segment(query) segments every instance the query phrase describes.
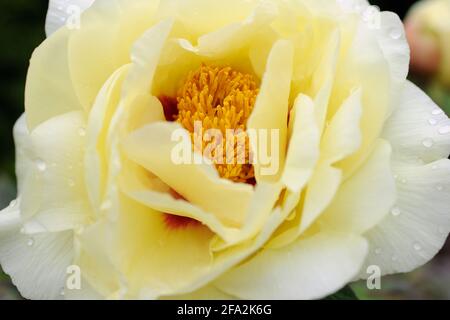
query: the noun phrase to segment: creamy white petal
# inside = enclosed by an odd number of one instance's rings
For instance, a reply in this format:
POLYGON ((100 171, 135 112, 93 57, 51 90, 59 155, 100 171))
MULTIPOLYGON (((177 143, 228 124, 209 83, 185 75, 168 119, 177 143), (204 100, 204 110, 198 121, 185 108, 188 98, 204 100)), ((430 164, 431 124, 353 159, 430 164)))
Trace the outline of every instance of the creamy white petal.
POLYGON ((387 123, 382 135, 391 142, 393 149, 392 167, 397 179, 397 203, 391 208, 391 213, 381 223, 366 234, 369 240, 371 249, 366 265, 378 265, 384 274, 399 272, 408 272, 430 260, 439 250, 444 243, 450 230, 450 204, 449 200, 450 180, 450 162, 446 159, 450 152, 450 133, 445 133, 450 121, 440 108, 435 105, 424 93, 409 81, 402 92, 402 101, 387 123))
POLYGON ((392 12, 376 12, 374 16, 373 24, 369 25, 370 29, 374 31, 385 58, 388 62, 394 86, 393 90, 397 90, 400 85, 404 82, 409 71, 410 51, 405 35, 404 27, 402 22, 398 15, 392 12))
POLYGON ((17 287, 23 297, 30 299, 58 299, 62 298, 61 293, 65 285, 66 273, 67 267, 72 263, 73 255, 73 239, 72 232, 44 233, 31 237, 20 233, 21 223, 19 208, 19 203, 15 206, 12 206, 0 212, 0 263, 4 271, 11 276, 12 281, 17 287))
POLYGON ((398 175, 397 188, 398 201, 392 208, 391 212, 381 223, 366 234, 370 244, 370 253, 366 265, 376 265, 380 267, 383 274, 389 274, 399 272, 408 272, 422 265, 431 259, 442 247, 450 231, 450 160, 444 159, 423 166, 409 165, 394 165, 394 172, 398 175))
POLYGON ((64 299, 67 300, 104 300, 105 298, 92 288, 88 282, 83 278, 81 280, 81 288, 77 289, 68 289, 67 286, 64 290, 64 299))
POLYGON ((447 158, 450 153, 450 120, 440 108, 420 89, 410 82, 407 82, 402 92, 401 101, 395 111, 386 124, 382 136, 391 143, 393 150, 393 158, 395 162, 404 162, 414 164, 422 162, 429 163, 442 158, 447 158))
POLYGON ((47 37, 51 35, 56 31, 63 26, 68 23, 73 23, 77 21, 71 21, 71 19, 78 19, 80 14, 86 9, 90 7, 95 0, 50 0, 47 15, 45 28, 47 37))
POLYGON ((18 180, 18 189, 21 200, 21 216, 23 220, 25 233, 34 233, 48 231, 56 232, 73 228, 85 222, 90 213, 86 195, 83 174, 83 163, 84 131, 85 121, 82 112, 74 112, 55 117, 41 124, 30 134, 28 130, 24 115, 17 121, 14 131, 17 153, 16 169, 18 180))
POLYGON ((33 166, 33 162, 31 157, 32 151, 32 145, 27 124, 26 115, 24 112, 16 122, 13 129, 14 140, 15 144, 16 152, 16 160, 15 167, 17 182, 18 194, 21 194, 25 187, 25 183, 27 180, 27 176, 31 174, 30 172, 33 166))
POLYGON ((286 247, 278 249, 266 249, 247 262, 233 269, 218 279, 215 283, 217 287, 225 292, 244 299, 312 299, 321 298, 336 291, 347 284, 351 279, 357 275, 366 256, 367 250, 367 243, 364 238, 349 234, 332 234, 320 233, 308 238, 300 239, 286 247))
POLYGON ((365 232, 378 224, 386 216, 396 199, 395 188, 395 184, 391 168, 391 148, 388 142, 381 140, 376 146, 371 156, 356 173, 341 186, 332 202, 320 218, 321 226, 328 229, 333 230, 353 232, 357 234, 365 232))

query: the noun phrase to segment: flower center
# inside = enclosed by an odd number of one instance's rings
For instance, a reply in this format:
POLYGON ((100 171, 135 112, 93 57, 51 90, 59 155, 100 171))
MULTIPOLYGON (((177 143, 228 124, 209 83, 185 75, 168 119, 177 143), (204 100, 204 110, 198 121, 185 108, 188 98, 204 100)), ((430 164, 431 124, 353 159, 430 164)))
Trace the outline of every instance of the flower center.
POLYGON ((191 72, 177 93, 177 114, 173 118, 190 132, 194 149, 200 151, 214 163, 220 176, 235 182, 242 182, 254 184, 254 169, 250 162, 249 139, 246 129, 246 125, 255 103, 259 91, 256 79, 253 75, 240 72, 230 67, 217 67, 202 65, 199 69, 191 72), (197 130, 200 124, 201 131, 197 130))

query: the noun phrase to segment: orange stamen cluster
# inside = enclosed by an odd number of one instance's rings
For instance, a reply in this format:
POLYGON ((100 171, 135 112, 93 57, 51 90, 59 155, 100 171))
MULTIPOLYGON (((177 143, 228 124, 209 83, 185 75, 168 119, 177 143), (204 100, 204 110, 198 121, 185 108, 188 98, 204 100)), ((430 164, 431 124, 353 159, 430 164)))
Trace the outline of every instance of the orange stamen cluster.
POLYGON ((191 133, 194 149, 201 152, 207 148, 211 150, 211 160, 215 165, 221 177, 237 182, 253 183, 254 179, 254 169, 250 163, 249 138, 246 132, 246 125, 255 103, 259 90, 255 77, 249 74, 239 72, 230 67, 215 67, 202 65, 199 69, 190 73, 177 95, 177 105, 178 113, 175 120, 191 133), (222 134, 223 139, 205 139, 202 133, 210 129, 218 129, 222 134), (195 123, 201 123, 203 132, 196 132, 195 123), (226 150, 231 147, 235 151, 231 153, 226 150))

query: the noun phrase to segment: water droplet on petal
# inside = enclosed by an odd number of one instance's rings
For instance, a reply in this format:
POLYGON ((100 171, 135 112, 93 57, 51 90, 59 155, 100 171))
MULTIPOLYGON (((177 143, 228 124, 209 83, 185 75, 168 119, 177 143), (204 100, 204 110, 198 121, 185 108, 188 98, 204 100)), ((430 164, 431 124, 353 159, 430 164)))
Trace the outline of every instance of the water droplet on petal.
POLYGON ((393 207, 391 210, 391 214, 394 216, 399 216, 401 214, 401 210, 397 207, 393 207))
POLYGON ((37 168, 40 172, 44 172, 47 168, 47 166, 45 162, 41 159, 36 159, 35 162, 37 168))
POLYGON ((443 113, 442 109, 438 108, 435 109, 431 112, 433 116, 434 115, 439 115, 443 113))
POLYGON ((31 247, 32 246, 34 245, 34 239, 30 238, 29 238, 27 242, 27 245, 31 247))
POLYGON ((438 191, 443 191, 444 187, 441 185, 437 185, 436 188, 438 191))
POLYGON ((12 209, 13 208, 17 205, 17 200, 12 200, 9 205, 12 209))
POLYGON ((427 138, 422 141, 423 146, 427 148, 431 148, 433 146, 434 142, 431 138, 427 138))
POLYGON ((438 169, 438 166, 436 165, 432 165, 432 170, 434 170, 438 169))
POLYGON ((402 36, 402 30, 399 28, 393 28, 390 32, 389 34, 392 39, 397 40, 401 38, 402 36))
POLYGON ((438 121, 436 119, 432 118, 431 117, 428 121, 429 124, 433 126, 437 125, 438 121))
POLYGON ((406 184, 407 182, 408 181, 404 178, 403 177, 400 181, 402 184, 406 184))
POLYGON ((450 133, 450 125, 445 125, 447 126, 444 126, 440 128, 439 128, 438 132, 443 135, 448 134, 450 133))
POLYGON ((415 243, 413 246, 414 250, 419 251, 422 249, 421 245, 419 243, 415 243))
POLYGON ((61 289, 60 294, 62 296, 66 295, 65 294, 65 290, 63 289, 61 289))

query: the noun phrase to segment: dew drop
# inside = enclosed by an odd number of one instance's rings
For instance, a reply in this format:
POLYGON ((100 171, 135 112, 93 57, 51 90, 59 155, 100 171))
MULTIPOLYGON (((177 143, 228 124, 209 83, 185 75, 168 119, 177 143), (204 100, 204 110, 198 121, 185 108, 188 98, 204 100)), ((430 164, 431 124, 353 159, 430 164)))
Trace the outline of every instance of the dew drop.
POLYGON ((397 207, 395 207, 391 209, 391 214, 394 216, 399 216, 401 214, 401 210, 397 207))
POLYGON ((34 245, 34 240, 35 239, 29 238, 27 242, 27 245, 30 247, 34 245))
POLYGON ((419 243, 415 243, 413 246, 414 250, 419 251, 422 249, 421 245, 419 243))
POLYGON ((427 148, 431 148, 433 146, 434 142, 431 138, 427 138, 422 141, 423 146, 427 148))
POLYGON ((402 33, 401 29, 397 28, 393 28, 390 32, 390 37, 395 40, 397 40, 401 38, 402 34, 402 33))
POLYGON ((404 178, 403 177, 400 181, 402 184, 406 184, 407 182, 408 181, 404 178))
POLYGON ((35 163, 37 168, 40 172, 44 172, 47 168, 47 166, 45 162, 41 159, 37 159, 36 161, 35 159, 35 163))
POLYGON ((433 165, 432 168, 432 170, 437 170, 438 168, 438 166, 437 165, 433 165))
POLYGON ((12 200, 9 205, 12 209, 13 208, 17 205, 17 200, 12 200))
POLYGON ((439 108, 434 109, 431 113, 433 114, 431 115, 440 115, 444 112, 439 108))
POLYGON ((444 187, 441 185, 437 185, 436 188, 437 191, 443 191, 444 187))
POLYGON ((428 121, 429 124, 433 126, 437 125, 438 121, 436 119, 432 118, 431 117, 428 121))
POLYGON ((450 125, 445 125, 447 126, 444 126, 440 128, 439 128, 438 132, 443 135, 448 134, 450 133, 450 125))

